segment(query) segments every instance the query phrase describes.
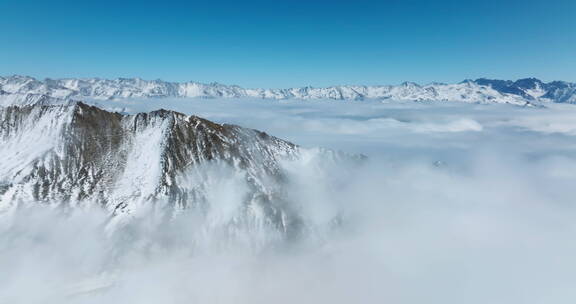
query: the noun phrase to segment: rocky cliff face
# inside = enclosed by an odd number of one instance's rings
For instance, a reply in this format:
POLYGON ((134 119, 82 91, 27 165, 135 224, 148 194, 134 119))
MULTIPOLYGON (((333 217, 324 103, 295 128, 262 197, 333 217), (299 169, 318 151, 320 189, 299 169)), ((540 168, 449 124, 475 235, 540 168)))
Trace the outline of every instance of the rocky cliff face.
MULTIPOLYGON (((242 202, 234 216, 229 219, 234 225, 255 226, 269 226, 286 233, 297 231, 301 225, 299 217, 286 197, 283 186, 287 178, 282 163, 296 160, 301 156, 302 148, 262 132, 233 125, 222 125, 197 117, 164 110, 134 115, 123 115, 106 111, 81 103, 72 103, 67 105, 43 105, 13 106, 0 108, 0 154, 2 158, 0 165, 0 212, 7 212, 21 205, 37 203, 68 207, 75 206, 98 205, 119 217, 134 216, 150 206, 165 210, 168 217, 188 210, 205 211, 214 207, 211 197, 221 195, 232 188, 242 202), (222 183, 235 183, 239 186, 221 187, 222 183)), ((336 153, 322 151, 327 157, 338 158, 336 153)))

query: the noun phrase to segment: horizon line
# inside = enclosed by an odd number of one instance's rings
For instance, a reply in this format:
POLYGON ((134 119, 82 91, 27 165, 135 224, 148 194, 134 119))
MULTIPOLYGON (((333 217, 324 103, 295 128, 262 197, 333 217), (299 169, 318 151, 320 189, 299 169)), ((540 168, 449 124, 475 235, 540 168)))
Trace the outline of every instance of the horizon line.
POLYGON ((193 80, 183 81, 168 81, 160 78, 154 79, 147 79, 139 77, 117 77, 113 78, 99 77, 42 77, 36 77, 28 75, 16 74, 5 76, 0 75, 1 78, 10 78, 14 77, 31 78, 38 81, 43 82, 47 80, 107 80, 111 81, 118 80, 140 80, 148 82, 159 81, 166 83, 178 84, 193 83, 208 85, 221 85, 229 87, 238 87, 244 89, 283 89, 306 88, 323 88, 346 87, 351 87, 355 86, 368 87, 401 86, 407 84, 414 84, 418 86, 441 85, 449 85, 460 84, 468 82, 474 82, 479 80, 504 81, 516 82, 522 80, 537 80, 543 83, 547 84, 555 82, 574 83, 570 81, 556 80, 544 81, 533 76, 514 79, 503 79, 482 77, 474 79, 468 78, 458 82, 446 82, 432 81, 424 84, 412 81, 403 81, 397 84, 377 84, 373 85, 359 84, 337 84, 325 86, 317 86, 309 85, 285 87, 265 87, 261 86, 257 87, 251 87, 234 84, 230 84, 222 83, 217 81, 205 82, 193 80))

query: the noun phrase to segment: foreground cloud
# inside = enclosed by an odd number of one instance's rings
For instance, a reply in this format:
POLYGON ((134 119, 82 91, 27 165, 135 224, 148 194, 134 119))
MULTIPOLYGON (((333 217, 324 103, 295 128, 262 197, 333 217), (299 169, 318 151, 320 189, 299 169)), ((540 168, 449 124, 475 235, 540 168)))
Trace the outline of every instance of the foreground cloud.
POLYGON ((576 246, 573 241, 576 228, 573 184, 576 180, 576 147, 570 133, 557 134, 523 126, 520 121, 537 121, 542 124, 554 124, 557 118, 566 121, 573 110, 569 108, 532 109, 500 106, 425 104, 350 104, 307 102, 157 100, 128 101, 104 103, 130 111, 150 110, 163 107, 260 129, 308 146, 319 145, 370 155, 369 163, 358 169, 335 167, 312 156, 283 164, 290 176, 287 194, 297 203, 295 207, 313 227, 305 235, 287 242, 270 235, 258 238, 258 247, 244 235, 222 235, 220 228, 208 224, 231 217, 244 190, 243 184, 233 177, 212 181, 210 200, 216 208, 207 214, 214 221, 203 221, 191 212, 168 222, 151 215, 112 234, 101 228, 109 221, 107 215, 94 210, 77 210, 64 216, 58 211, 39 209, 21 210, 9 217, 2 217, 0 236, 0 303, 156 303, 163 302, 174 303, 352 303, 573 303, 576 298, 573 292, 576 246))

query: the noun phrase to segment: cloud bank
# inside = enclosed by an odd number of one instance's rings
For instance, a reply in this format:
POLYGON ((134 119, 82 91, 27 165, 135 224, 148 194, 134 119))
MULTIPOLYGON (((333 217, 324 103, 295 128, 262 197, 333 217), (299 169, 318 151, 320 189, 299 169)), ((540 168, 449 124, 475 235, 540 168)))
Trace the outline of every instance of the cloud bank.
POLYGON ((573 303, 576 267, 575 218, 576 147, 571 119, 576 109, 561 107, 540 109, 493 105, 475 105, 408 103, 280 102, 246 100, 150 100, 98 101, 102 106, 128 112, 167 108, 220 121, 259 129, 309 147, 321 146, 369 155, 369 161, 359 168, 341 168, 311 157, 284 165, 290 176, 287 192, 296 203, 294 207, 311 225, 306 234, 287 241, 263 230, 260 236, 223 234, 221 224, 233 214, 245 185, 222 169, 214 182, 211 200, 215 208, 206 221, 193 211, 167 222, 154 213, 113 233, 104 229, 110 218, 96 210, 65 210, 25 209, 0 219, 0 303, 374 303, 573 303))

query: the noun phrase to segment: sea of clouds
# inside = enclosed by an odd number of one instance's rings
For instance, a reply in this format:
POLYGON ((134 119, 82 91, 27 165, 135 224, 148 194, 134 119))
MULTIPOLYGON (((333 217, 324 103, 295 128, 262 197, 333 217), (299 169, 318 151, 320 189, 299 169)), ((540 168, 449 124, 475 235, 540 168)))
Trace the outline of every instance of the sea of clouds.
MULTIPOLYGON (((306 147, 322 147, 367 155, 368 161, 357 169, 331 167, 322 162, 306 160, 285 165, 290 177, 289 194, 312 229, 296 240, 282 241, 271 230, 267 236, 240 235, 236 238, 220 235, 218 227, 205 228, 197 217, 184 215, 169 222, 157 220, 154 214, 113 233, 105 228, 110 216, 92 208, 62 213, 44 208, 25 209, 0 219, 0 303, 438 303, 447 304, 574 303, 576 299, 576 199, 576 106, 554 104, 545 108, 449 103, 236 100, 232 99, 131 99, 116 101, 90 101, 104 108, 129 113, 166 108, 220 122, 255 128, 306 147)), ((238 205, 242 186, 222 173, 222 182, 216 182, 212 205, 221 206, 212 216, 226 219, 238 205)))

